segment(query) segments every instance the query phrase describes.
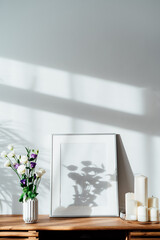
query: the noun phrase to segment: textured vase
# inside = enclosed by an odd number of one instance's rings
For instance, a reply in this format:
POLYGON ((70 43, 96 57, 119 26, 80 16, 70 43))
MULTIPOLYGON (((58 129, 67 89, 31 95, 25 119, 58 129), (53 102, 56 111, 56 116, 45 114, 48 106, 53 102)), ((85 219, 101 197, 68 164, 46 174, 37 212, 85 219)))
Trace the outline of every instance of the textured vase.
POLYGON ((38 221, 38 201, 35 197, 35 199, 29 199, 23 202, 23 219, 25 223, 34 223, 38 221))

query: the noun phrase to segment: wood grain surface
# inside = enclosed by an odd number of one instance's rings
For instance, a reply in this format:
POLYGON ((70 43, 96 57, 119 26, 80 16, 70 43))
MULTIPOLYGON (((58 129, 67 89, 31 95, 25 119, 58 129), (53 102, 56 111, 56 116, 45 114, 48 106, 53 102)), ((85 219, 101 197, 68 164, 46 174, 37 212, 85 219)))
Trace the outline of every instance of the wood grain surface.
POLYGON ((135 222, 129 223, 124 220, 123 220, 118 217, 93 217, 83 218, 85 217, 79 218, 51 218, 47 215, 39 215, 39 218, 37 223, 31 224, 25 224, 22 218, 22 215, 0 215, 0 231, 9 230, 28 230, 32 231, 45 230, 121 230, 134 231, 139 230, 146 231, 144 230, 160 231, 160 224, 150 224, 144 225, 137 222, 135 222))
POLYGON ((18 231, 0 231, 0 237, 18 237, 16 236, 21 237, 37 237, 39 236, 38 232, 34 231, 22 231, 24 232, 20 231, 22 232, 18 231))

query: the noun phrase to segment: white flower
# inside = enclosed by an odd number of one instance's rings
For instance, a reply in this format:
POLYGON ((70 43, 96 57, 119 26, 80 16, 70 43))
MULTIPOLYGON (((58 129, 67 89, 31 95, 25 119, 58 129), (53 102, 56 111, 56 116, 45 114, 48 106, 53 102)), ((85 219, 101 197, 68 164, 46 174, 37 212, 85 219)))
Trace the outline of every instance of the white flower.
POLYGON ((40 168, 39 169, 36 173, 36 176, 39 178, 41 178, 46 172, 44 169, 40 168))
POLYGON ((8 160, 4 163, 4 167, 10 167, 11 165, 11 164, 10 160, 8 160))
POLYGON ((7 152, 5 151, 4 150, 1 154, 2 159, 3 158, 6 158, 7 156, 7 152))
POLYGON ((9 144, 8 147, 8 148, 11 152, 12 150, 13 152, 14 146, 13 144, 9 144))
POLYGON ((10 158, 14 158, 15 156, 15 152, 13 151, 9 153, 8 156, 10 158))
POLYGON ((13 159, 12 162, 13 165, 17 163, 15 159, 13 159))
POLYGON ((26 165, 21 165, 17 168, 17 172, 22 175, 23 174, 24 174, 26 169, 25 166, 26 165))
POLYGON ((22 164, 26 164, 28 161, 28 157, 24 155, 22 157, 21 155, 20 161, 22 164))
POLYGON ((41 168, 39 168, 39 172, 40 170, 44 175, 46 173, 45 169, 41 168))

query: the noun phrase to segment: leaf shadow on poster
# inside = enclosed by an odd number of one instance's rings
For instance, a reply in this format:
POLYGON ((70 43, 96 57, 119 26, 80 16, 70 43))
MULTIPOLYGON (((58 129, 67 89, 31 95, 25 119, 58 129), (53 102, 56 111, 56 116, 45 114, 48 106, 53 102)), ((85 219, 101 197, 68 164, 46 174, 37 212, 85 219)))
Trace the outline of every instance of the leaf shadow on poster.
POLYGON ((99 205, 96 202, 97 197, 101 195, 102 192, 106 190, 112 186, 111 182, 116 180, 116 174, 107 174, 104 165, 98 166, 90 161, 83 161, 81 162, 82 166, 83 167, 79 168, 75 165, 73 165, 65 166, 69 172, 68 177, 73 180, 73 185, 74 191, 73 198, 72 196, 73 202, 68 206, 82 206, 95 207, 99 205))

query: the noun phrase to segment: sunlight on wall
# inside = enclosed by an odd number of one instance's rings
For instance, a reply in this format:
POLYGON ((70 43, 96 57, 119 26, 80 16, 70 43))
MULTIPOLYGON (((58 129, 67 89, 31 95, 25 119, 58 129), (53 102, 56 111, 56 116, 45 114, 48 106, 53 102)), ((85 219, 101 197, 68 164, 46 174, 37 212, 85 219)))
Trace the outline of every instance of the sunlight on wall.
POLYGON ((144 113, 143 90, 136 87, 125 84, 117 83, 110 80, 105 80, 76 74, 49 68, 45 67, 28 64, 8 59, 0 58, 0 83, 20 88, 38 92, 45 94, 68 99, 72 99, 76 101, 89 104, 106 108, 123 112, 139 115, 143 115, 144 113))
POLYGON ((126 84, 117 83, 110 80, 97 79, 95 78, 85 76, 77 75, 73 75, 72 80, 72 81, 74 96, 73 95, 74 100, 81 101, 85 103, 92 104, 96 106, 104 107, 110 109, 119 111, 138 115, 142 115, 144 114, 143 107, 143 90, 139 89, 136 87, 130 86, 126 84))

